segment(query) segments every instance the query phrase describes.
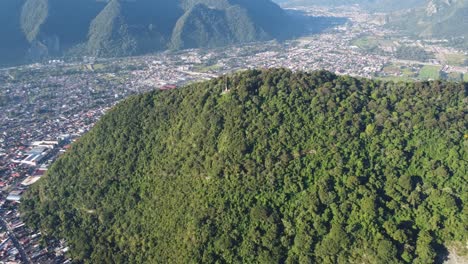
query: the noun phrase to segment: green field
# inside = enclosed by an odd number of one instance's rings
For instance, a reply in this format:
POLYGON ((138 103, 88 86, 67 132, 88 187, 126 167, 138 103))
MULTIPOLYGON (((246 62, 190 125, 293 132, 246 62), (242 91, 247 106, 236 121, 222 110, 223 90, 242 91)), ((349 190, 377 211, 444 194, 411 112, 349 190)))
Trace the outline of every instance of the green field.
POLYGON ((439 66, 430 66, 426 65, 422 67, 419 73, 419 79, 426 80, 433 79, 433 80, 441 78, 440 77, 440 73, 441 67, 439 66))
POLYGON ((193 70, 200 72, 205 72, 216 71, 220 69, 221 67, 221 66, 214 64, 216 65, 195 65, 193 68, 193 70))
POLYGON ((93 64, 92 66, 94 70, 101 70, 105 68, 105 65, 103 64, 93 64))
POLYGON ((413 71, 409 68, 404 67, 403 69, 402 67, 402 73, 404 76, 411 77, 416 77, 417 75, 417 73, 413 71))
POLYGON ((400 66, 392 64, 385 66, 383 69, 384 72, 387 73, 394 73, 401 74, 401 70, 400 66))
POLYGON ((414 71, 410 68, 400 64, 389 64, 383 68, 383 72, 385 73, 385 76, 383 76, 377 77, 382 80, 397 81, 395 82, 402 81, 408 81, 413 80, 418 77, 418 73, 414 71))
POLYGON ((353 41, 353 44, 358 47, 365 50, 370 50, 378 47, 379 46, 379 42, 376 38, 372 37, 363 37, 353 41))
POLYGON ((468 82, 468 74, 464 74, 464 81, 467 82, 468 82))

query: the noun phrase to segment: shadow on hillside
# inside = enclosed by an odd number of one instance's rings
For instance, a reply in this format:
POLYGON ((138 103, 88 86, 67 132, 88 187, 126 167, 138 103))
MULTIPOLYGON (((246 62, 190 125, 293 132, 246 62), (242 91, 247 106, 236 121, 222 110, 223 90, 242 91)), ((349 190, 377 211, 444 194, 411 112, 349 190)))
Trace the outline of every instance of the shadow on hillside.
POLYGON ((313 34, 317 34, 334 28, 338 26, 346 24, 350 19, 343 17, 320 17, 322 16, 316 17, 307 15, 305 12, 298 10, 287 10, 288 14, 301 25, 303 26, 303 31, 302 35, 313 34))
POLYGON ((450 254, 446 247, 438 244, 439 245, 435 245, 435 250, 437 255, 436 259, 434 263, 437 264, 442 264, 447 263, 448 259, 449 261, 449 256, 450 254))

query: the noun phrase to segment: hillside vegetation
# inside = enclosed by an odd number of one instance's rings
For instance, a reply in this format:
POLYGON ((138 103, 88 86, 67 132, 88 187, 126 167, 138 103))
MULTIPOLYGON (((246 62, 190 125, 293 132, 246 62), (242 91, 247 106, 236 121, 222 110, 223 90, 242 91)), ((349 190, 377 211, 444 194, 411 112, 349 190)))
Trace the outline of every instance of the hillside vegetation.
POLYGON ((443 82, 389 83, 334 75, 328 72, 298 73, 278 69, 244 72, 170 91, 157 91, 129 98, 105 115, 91 131, 83 137, 49 169, 48 174, 28 191, 21 203, 22 216, 29 226, 42 230, 47 235, 66 239, 76 260, 88 263, 405 263, 432 263, 445 255, 445 247, 468 240, 467 225, 467 147, 468 143, 466 105, 468 83, 443 82))
POLYGON ((284 39, 293 37, 303 32, 304 26, 291 18, 285 11, 269 0, 248 1, 244 0, 86 0, 4 0, 0 5, 1 9, 0 14, 5 13, 0 18, 4 23, 0 33, 14 37, 10 40, 0 42, 0 51, 5 50, 18 51, 14 60, 8 56, 0 56, 0 64, 12 63, 16 61, 37 61, 59 56, 91 56, 108 57, 144 54, 169 49, 212 47, 270 39, 284 39), (18 46, 11 45, 12 41, 18 46))
POLYGON ((420 37, 424 37, 447 38, 452 40, 453 44, 462 47, 468 47, 468 30, 465 29, 468 27, 468 0, 454 0, 450 1, 438 0, 428 0, 426 4, 420 8, 401 13, 396 14, 390 17, 390 26, 397 27, 420 37))
POLYGON ((172 37, 172 48, 178 49, 183 48, 194 48, 202 46, 207 47, 217 47, 237 43, 251 42, 257 40, 264 40, 270 38, 265 32, 258 32, 253 22, 249 18, 245 11, 237 7, 232 7, 223 11, 224 10, 213 9, 201 4, 197 4, 186 12, 176 24, 172 37))

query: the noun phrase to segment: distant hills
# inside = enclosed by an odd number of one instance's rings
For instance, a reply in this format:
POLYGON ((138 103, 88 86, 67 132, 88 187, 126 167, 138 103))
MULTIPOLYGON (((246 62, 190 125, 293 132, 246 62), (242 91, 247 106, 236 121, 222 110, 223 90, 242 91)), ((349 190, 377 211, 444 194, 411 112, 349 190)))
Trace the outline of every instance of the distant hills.
POLYGON ((468 0, 430 0, 423 7, 412 10, 392 16, 390 21, 391 25, 402 28, 413 34, 423 37, 450 38, 465 38, 465 45, 468 41, 468 0))
POLYGON ((468 48, 468 0, 274 0, 278 3, 286 6, 303 5, 337 6, 356 5, 373 12, 388 12, 388 26, 402 30, 411 35, 424 38, 447 38, 451 39, 451 43, 464 48, 468 48))
POLYGON ((172 48, 192 48, 202 46, 208 47, 225 45, 237 42, 248 42, 266 39, 270 36, 262 29, 256 26, 249 17, 246 11, 238 7, 229 7, 223 10, 211 8, 202 4, 197 4, 187 10, 183 16, 178 21, 172 35, 171 44, 172 48))
POLYGON ((411 8, 422 5, 427 0, 276 0, 274 1, 280 4, 297 5, 310 5, 331 6, 335 6, 358 5, 372 11, 385 11, 387 12, 392 11, 403 10, 411 8))
POLYGON ((271 39, 282 39, 294 36, 300 32, 302 27, 291 18, 278 6, 269 0, 248 1, 243 0, 79 0, 2 0, 0 4, 0 21, 3 25, 0 32, 4 36, 10 36, 7 40, 0 42, 0 65, 15 62, 35 61, 53 56, 80 56, 85 55, 105 57, 134 55, 168 49, 178 49, 202 47, 214 47, 232 44, 271 39))

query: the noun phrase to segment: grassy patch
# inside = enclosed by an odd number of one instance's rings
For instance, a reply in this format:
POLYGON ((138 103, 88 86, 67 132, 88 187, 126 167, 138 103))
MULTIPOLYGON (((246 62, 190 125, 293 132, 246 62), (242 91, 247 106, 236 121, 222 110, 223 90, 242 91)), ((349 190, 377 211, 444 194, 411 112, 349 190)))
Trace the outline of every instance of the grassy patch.
POLYGON ((468 74, 464 74, 464 76, 463 80, 466 82, 468 82, 468 74))
POLYGON ((403 68, 402 69, 402 73, 404 76, 411 77, 415 77, 418 75, 410 68, 405 67, 403 68))
POLYGON ((400 67, 392 64, 393 65, 388 65, 383 68, 383 72, 390 74, 400 74, 401 72, 400 67))
POLYGON ((438 79, 440 78, 441 72, 441 67, 439 66, 432 66, 426 65, 424 66, 423 66, 419 73, 419 78, 425 80, 434 79, 432 80, 438 79))
POLYGON ((384 80, 401 81, 405 81, 414 80, 417 76, 418 78, 418 73, 416 72, 411 68, 403 65, 397 64, 390 64, 385 66, 382 70, 385 76, 379 76, 384 80))
POLYGON ((361 37, 363 38, 359 38, 353 41, 353 45, 365 50, 371 50, 377 48, 379 45, 379 41, 374 37, 361 37))
POLYGON ((93 69, 96 70, 101 70, 105 68, 105 65, 103 64, 93 64, 93 69))

